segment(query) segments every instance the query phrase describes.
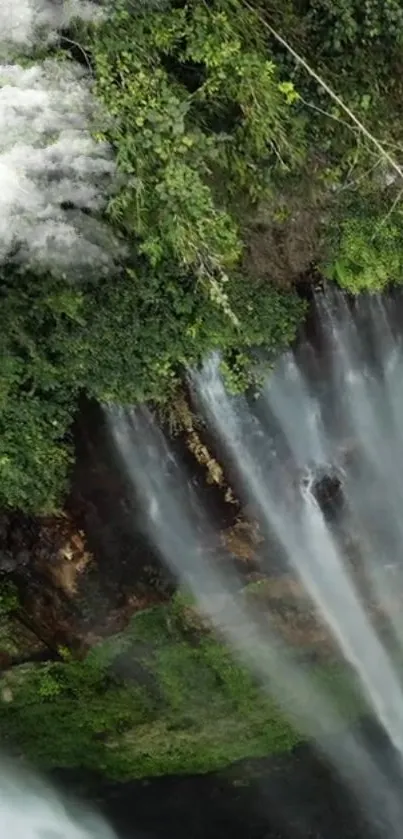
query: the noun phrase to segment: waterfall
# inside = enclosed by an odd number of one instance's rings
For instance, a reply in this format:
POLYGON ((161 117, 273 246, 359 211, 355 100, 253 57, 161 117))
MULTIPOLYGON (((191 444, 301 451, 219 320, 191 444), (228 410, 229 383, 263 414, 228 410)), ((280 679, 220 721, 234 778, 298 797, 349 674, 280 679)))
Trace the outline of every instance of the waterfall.
POLYGON ((82 806, 62 798, 44 782, 7 762, 1 762, 0 767, 0 839, 114 839, 114 833, 100 817, 82 806))
MULTIPOLYGON (((84 20, 98 19, 103 14, 98 4, 82 0, 0 0, 0 268, 14 263, 44 273, 50 270, 58 277, 88 275, 89 271, 109 273, 121 246, 105 225, 97 220, 96 215, 105 205, 115 177, 116 168, 110 148, 105 144, 95 142, 92 135, 97 105, 92 93, 93 83, 88 71, 73 62, 35 58, 34 48, 59 46, 60 32, 76 18, 84 20)), ((100 817, 63 800, 43 782, 0 760, 0 839, 113 839, 113 834, 100 817)))
MULTIPOLYGON (((197 405, 235 473, 240 496, 251 505, 263 534, 272 534, 283 550, 290 569, 296 575, 356 679, 368 707, 396 750, 403 780, 403 690, 398 661, 402 659, 403 622, 401 610, 392 609, 397 574, 402 570, 403 524, 402 512, 403 406, 400 383, 403 379, 403 347, 395 321, 396 307, 378 297, 363 297, 351 304, 338 292, 326 293, 315 300, 321 352, 308 340, 295 351, 280 359, 256 403, 245 397, 231 397, 224 386, 218 355, 207 360, 200 371, 191 371, 190 382, 197 405), (338 486, 341 502, 331 522, 321 499, 321 485, 328 479, 338 486), (394 643, 386 645, 373 620, 369 600, 382 610, 394 643), (351 545, 366 592, 365 597, 352 566, 351 545)), ((196 597, 200 606, 239 654, 302 729, 321 746, 375 823, 381 811, 390 836, 400 836, 403 811, 399 793, 392 788, 358 734, 349 733, 342 746, 327 736, 340 725, 338 708, 321 692, 276 633, 236 596, 237 575, 222 571, 214 559, 220 541, 189 480, 149 411, 107 408, 111 432, 144 513, 144 524, 165 562, 196 597)))

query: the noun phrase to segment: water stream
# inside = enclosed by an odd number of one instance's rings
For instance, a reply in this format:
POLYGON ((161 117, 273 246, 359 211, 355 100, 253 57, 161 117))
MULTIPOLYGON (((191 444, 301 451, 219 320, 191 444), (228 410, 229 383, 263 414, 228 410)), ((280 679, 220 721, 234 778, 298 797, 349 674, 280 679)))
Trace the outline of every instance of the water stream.
MULTIPOLYGON (((320 353, 309 340, 280 360, 258 400, 230 397, 221 378, 219 357, 211 357, 200 371, 191 371, 190 384, 200 411, 236 476, 238 491, 259 522, 262 534, 276 538, 290 569, 299 580, 357 682, 370 711, 393 745, 403 781, 403 691, 399 662, 403 637, 401 610, 393 607, 396 579, 401 569, 403 537, 401 470, 403 465, 402 397, 403 351, 394 320, 396 308, 378 298, 362 298, 352 306, 335 291, 316 298, 316 325, 320 335, 320 353), (326 480, 338 487, 337 513, 330 518, 320 490, 326 480), (382 612, 394 642, 386 645, 368 607, 369 600, 382 612), (360 570, 361 586, 352 565, 352 555, 360 570)), ((274 630, 237 597, 237 575, 221 571, 215 560, 220 541, 189 479, 151 415, 145 410, 108 409, 110 429, 138 502, 144 509, 144 523, 164 560, 196 597, 200 606, 288 714, 327 755, 375 826, 381 817, 390 837, 400 836, 403 812, 400 790, 389 783, 367 745, 354 733, 344 737, 342 745, 328 735, 342 726, 337 705, 312 682, 310 675, 274 630)))

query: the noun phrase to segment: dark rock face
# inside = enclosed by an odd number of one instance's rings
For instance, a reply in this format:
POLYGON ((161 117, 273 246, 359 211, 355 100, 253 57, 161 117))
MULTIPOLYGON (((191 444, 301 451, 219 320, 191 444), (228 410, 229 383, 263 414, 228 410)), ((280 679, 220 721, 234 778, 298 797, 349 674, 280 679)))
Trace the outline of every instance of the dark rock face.
MULTIPOLYGON (((0 514, 0 579, 10 579, 18 588, 24 620, 45 646, 54 652, 65 646, 79 654, 101 638, 123 629, 133 613, 166 600, 176 588, 176 581, 161 561, 144 533, 141 515, 129 484, 116 458, 116 454, 105 425, 102 411, 97 405, 84 403, 75 426, 76 461, 72 476, 71 491, 62 515, 37 518, 16 513, 0 514)), ((240 576, 250 573, 254 548, 252 544, 247 548, 239 538, 230 547, 226 545, 224 536, 230 532, 228 525, 234 518, 233 506, 219 500, 220 488, 208 486, 201 466, 186 448, 186 441, 177 437, 173 444, 204 500, 211 515, 216 514, 217 528, 224 527, 222 550, 216 561, 239 564, 240 576)))
MULTIPOLYGON (((197 776, 167 777, 121 783, 106 782, 99 778, 58 771, 53 777, 61 786, 80 793, 100 807, 117 831, 120 839, 138 839, 145 836, 154 839, 221 839, 228 836, 235 839, 351 839, 388 839, 385 811, 380 807, 376 832, 367 821, 366 814, 360 811, 348 791, 337 779, 331 769, 310 746, 304 744, 290 753, 258 760, 240 762, 226 771, 197 776)), ((360 729, 391 785, 399 785, 396 760, 379 731, 365 723, 360 729)))
POLYGON ((61 646, 81 653, 102 637, 121 630, 134 612, 161 600, 163 596, 153 578, 146 579, 143 567, 132 552, 127 554, 124 561, 118 551, 105 563, 105 555, 95 556, 90 552, 84 531, 80 529, 78 518, 69 512, 62 515, 37 519, 15 514, 9 516, 6 524, 3 516, 0 546, 0 580, 11 581, 18 590, 20 606, 13 619, 16 625, 21 621, 50 651, 57 652, 61 646))
POLYGON ((74 600, 92 558, 86 549, 84 536, 76 531, 75 523, 66 516, 35 518, 15 513, 2 517, 0 553, 0 571, 5 580, 11 580, 18 588, 20 607, 14 617, 14 622, 23 624, 50 650, 56 651, 59 645, 77 646, 83 636, 83 632, 74 600))
POLYGON ((8 574, 16 572, 21 569, 27 569, 30 561, 30 551, 32 544, 37 537, 40 527, 39 522, 34 517, 26 516, 22 516, 17 513, 0 513, 0 574, 8 574))
POLYGON ((123 629, 134 612, 164 600, 172 589, 173 581, 163 568, 136 524, 136 511, 129 492, 108 444, 99 407, 85 405, 76 428, 77 461, 72 477, 72 489, 64 511, 61 515, 38 518, 17 513, 0 513, 0 580, 11 580, 17 587, 21 604, 19 616, 44 645, 55 653, 62 645, 79 653, 101 638, 123 629))
POLYGON ((325 517, 331 520, 335 519, 342 509, 343 505, 343 486, 341 477, 336 470, 330 467, 324 469, 314 476, 312 484, 312 492, 318 503, 325 517))
POLYGON ((79 527, 85 534, 88 548, 95 560, 92 570, 92 582, 95 586, 95 576, 99 580, 103 595, 110 609, 119 609, 132 603, 134 612, 136 600, 139 607, 163 600, 172 589, 174 580, 163 566, 142 530, 142 523, 131 488, 116 458, 115 452, 107 431, 101 409, 95 404, 84 403, 75 427, 76 463, 72 478, 71 492, 67 504, 68 509, 79 527))

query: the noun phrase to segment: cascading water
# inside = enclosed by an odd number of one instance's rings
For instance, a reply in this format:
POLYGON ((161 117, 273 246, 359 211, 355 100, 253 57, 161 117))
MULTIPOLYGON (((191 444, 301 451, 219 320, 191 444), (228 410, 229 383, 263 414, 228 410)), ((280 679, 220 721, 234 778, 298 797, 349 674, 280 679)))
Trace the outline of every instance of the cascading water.
MULTIPOLYGON (((96 108, 88 72, 72 62, 26 60, 35 45, 58 44, 60 30, 76 17, 88 20, 100 15, 100 6, 86 0, 0 0, 0 267, 9 261, 44 271, 50 268, 57 274, 74 271, 74 278, 89 272, 110 271, 119 246, 95 215, 105 204, 116 170, 110 150, 105 144, 96 143, 91 135, 96 108), (21 63, 16 63, 16 54, 21 54, 21 63)), ((0 762, 0 839, 112 839, 113 834, 100 819, 63 803, 48 787, 26 775, 15 775, 13 768, 0 762)))
MULTIPOLYGON (((402 401, 399 391, 403 370, 403 350, 393 324, 394 309, 379 298, 363 298, 351 307, 340 294, 333 293, 316 299, 317 318, 321 334, 321 355, 308 343, 281 359, 256 403, 227 395, 217 356, 208 360, 201 371, 189 375, 199 410, 218 439, 238 479, 240 495, 249 503, 264 535, 273 535, 356 678, 369 708, 395 748, 403 784, 403 691, 398 663, 403 637, 403 620, 390 606, 395 584, 391 572, 400 570, 403 543, 400 466, 399 459, 403 456, 402 401), (329 521, 320 499, 320 487, 327 476, 338 485, 342 498, 335 521, 329 521), (387 647, 372 619, 369 601, 382 611, 394 641, 387 647), (352 568, 351 545, 360 574, 352 568), (358 578, 365 581, 365 596, 358 578)), ((219 570, 213 558, 219 539, 161 432, 148 412, 108 408, 108 416, 112 432, 139 499, 145 503, 148 528, 163 558, 197 597, 200 605, 248 664, 304 730, 320 744, 376 824, 380 811, 389 836, 400 836, 403 812, 399 791, 391 786, 357 734, 350 733, 340 745, 328 735, 341 724, 336 706, 311 682, 309 674, 269 627, 236 597, 236 578, 219 570)))
POLYGON ((27 773, 7 763, 3 763, 0 769, 0 839, 114 839, 115 834, 106 824, 101 817, 77 804, 65 801, 43 782, 27 773))

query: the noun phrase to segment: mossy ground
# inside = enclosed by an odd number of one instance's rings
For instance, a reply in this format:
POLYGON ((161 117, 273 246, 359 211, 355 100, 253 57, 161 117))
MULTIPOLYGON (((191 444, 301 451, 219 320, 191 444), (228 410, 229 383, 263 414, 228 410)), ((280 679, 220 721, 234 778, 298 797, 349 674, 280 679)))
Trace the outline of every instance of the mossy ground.
MULTIPOLYGON (((157 607, 138 614, 125 632, 108 640, 92 651, 83 662, 73 660, 65 652, 65 661, 23 666, 5 673, 0 683, 3 699, 0 703, 0 737, 3 747, 22 754, 41 767, 78 767, 99 771, 118 779, 179 773, 199 773, 221 768, 239 759, 290 750, 301 740, 301 735, 287 722, 275 703, 262 693, 247 671, 235 663, 229 651, 207 631, 202 631, 189 620, 187 611, 174 600, 171 604, 157 607)), ((336 666, 314 667, 316 677, 333 695, 337 694, 348 715, 355 714, 356 704, 352 689, 336 666)))

